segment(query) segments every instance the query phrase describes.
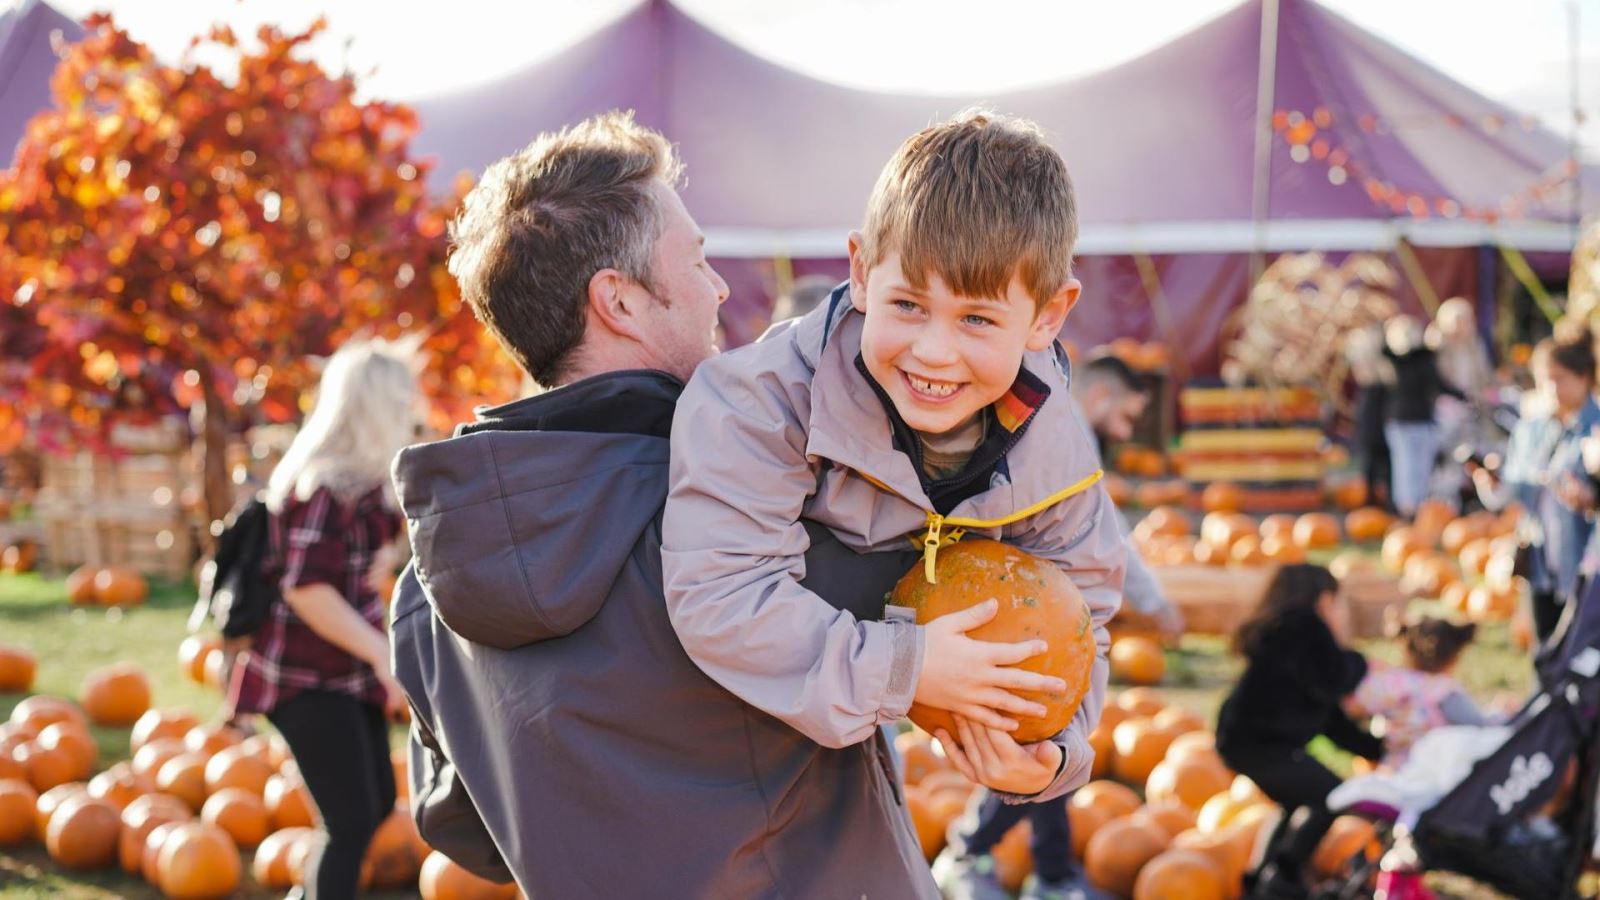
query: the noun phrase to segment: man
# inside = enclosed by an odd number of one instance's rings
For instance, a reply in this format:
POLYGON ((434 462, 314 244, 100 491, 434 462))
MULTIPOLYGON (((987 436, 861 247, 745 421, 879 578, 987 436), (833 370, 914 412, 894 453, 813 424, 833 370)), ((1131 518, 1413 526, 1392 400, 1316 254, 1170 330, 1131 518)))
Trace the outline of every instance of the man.
MULTIPOLYGON (((1125 363, 1114 356, 1104 355, 1091 358, 1084 366, 1074 371, 1073 393, 1100 445, 1102 459, 1108 446, 1129 440, 1132 436, 1136 422, 1142 417, 1149 402, 1149 395, 1136 373, 1125 363)), ((1168 602, 1159 583, 1138 554, 1130 550, 1124 585, 1125 608, 1150 619, 1167 637, 1175 639, 1183 633, 1183 615, 1168 602)))
MULTIPOLYGON (((395 673, 416 711, 410 749, 413 814, 429 843, 482 876, 516 879, 525 896, 540 898, 937 897, 880 738, 837 750, 826 749, 721 688, 690 662, 669 622, 662 593, 660 513, 667 491, 668 436, 677 395, 697 364, 716 352, 714 329, 727 286, 703 257, 703 238, 673 188, 680 168, 665 139, 613 113, 539 140, 487 169, 454 226, 451 268, 474 312, 546 393, 483 413, 450 439, 408 449, 395 461, 395 484, 411 527, 414 556, 397 589, 393 634, 395 673)), ((883 597, 916 553, 857 556, 818 528, 807 556, 808 587, 858 616, 882 617, 883 597)))

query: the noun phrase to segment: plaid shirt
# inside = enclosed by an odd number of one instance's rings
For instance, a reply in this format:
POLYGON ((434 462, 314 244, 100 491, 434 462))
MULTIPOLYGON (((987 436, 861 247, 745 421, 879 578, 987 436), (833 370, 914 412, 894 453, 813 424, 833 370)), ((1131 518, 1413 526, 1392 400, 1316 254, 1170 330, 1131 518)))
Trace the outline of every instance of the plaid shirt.
MULTIPOLYGON (((263 568, 277 577, 282 590, 314 584, 330 585, 379 631, 386 629, 384 600, 366 582, 376 552, 399 532, 399 515, 385 507, 381 487, 359 498, 353 505, 342 504, 329 490, 320 489, 304 502, 291 498, 281 513, 271 517, 272 548, 263 568)), ((338 691, 381 707, 386 697, 370 666, 314 633, 285 602, 277 602, 254 637, 250 648, 239 655, 232 669, 228 697, 235 713, 266 713, 305 690, 338 691)))

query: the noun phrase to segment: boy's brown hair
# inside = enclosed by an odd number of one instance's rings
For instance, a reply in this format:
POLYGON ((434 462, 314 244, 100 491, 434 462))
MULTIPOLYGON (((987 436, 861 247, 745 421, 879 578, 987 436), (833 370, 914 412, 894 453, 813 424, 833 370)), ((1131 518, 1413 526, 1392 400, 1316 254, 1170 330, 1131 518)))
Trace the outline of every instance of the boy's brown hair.
POLYGON ((1072 252, 1078 229, 1075 196, 1065 163, 1033 122, 973 108, 907 138, 883 169, 867 207, 862 251, 867 270, 879 264, 889 253, 898 252, 906 276, 914 288, 925 289, 929 272, 938 275, 954 293, 965 296, 1003 296, 1015 275, 1039 306, 1045 303, 1070 279, 1072 252))
POLYGON ((478 318, 531 377, 545 387, 559 384, 570 369, 585 332, 588 284, 596 272, 610 267, 650 289, 650 258, 662 224, 650 186, 657 180, 673 186, 682 171, 672 145, 659 133, 634 123, 632 113, 613 111, 552 134, 541 134, 528 147, 489 166, 469 194, 451 227, 452 251, 448 267, 478 318))

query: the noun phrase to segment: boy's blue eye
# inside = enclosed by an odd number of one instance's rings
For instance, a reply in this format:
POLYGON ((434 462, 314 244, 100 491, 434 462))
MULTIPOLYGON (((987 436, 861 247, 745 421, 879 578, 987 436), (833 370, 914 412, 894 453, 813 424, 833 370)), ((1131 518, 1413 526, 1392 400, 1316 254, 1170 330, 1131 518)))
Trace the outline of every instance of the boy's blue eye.
POLYGON ((970 314, 964 317, 967 324, 975 326, 986 326, 994 324, 993 320, 976 314, 970 314))
POLYGON ((914 312, 919 309, 918 305, 912 301, 904 299, 896 299, 891 301, 892 305, 897 309, 907 312, 914 312))

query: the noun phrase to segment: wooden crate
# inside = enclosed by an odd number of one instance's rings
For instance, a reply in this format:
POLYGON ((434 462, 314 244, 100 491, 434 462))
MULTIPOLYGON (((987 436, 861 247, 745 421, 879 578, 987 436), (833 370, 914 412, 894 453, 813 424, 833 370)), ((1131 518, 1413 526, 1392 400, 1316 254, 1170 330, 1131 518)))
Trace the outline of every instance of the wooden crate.
MULTIPOLYGON (((1168 599, 1184 614, 1187 631, 1199 634, 1230 635, 1259 607, 1277 567, 1219 567, 1196 565, 1155 567, 1151 568, 1168 599)), ((1380 637, 1383 632, 1385 611, 1391 607, 1403 608, 1407 602, 1394 577, 1382 572, 1356 572, 1341 581, 1341 588, 1351 605, 1353 637, 1363 639, 1380 637)))
POLYGON ((128 566, 150 575, 174 579, 188 576, 197 550, 193 521, 182 505, 184 490, 195 479, 186 453, 165 451, 112 458, 85 453, 48 458, 35 512, 43 532, 43 555, 49 567, 59 571, 87 564, 128 566))

